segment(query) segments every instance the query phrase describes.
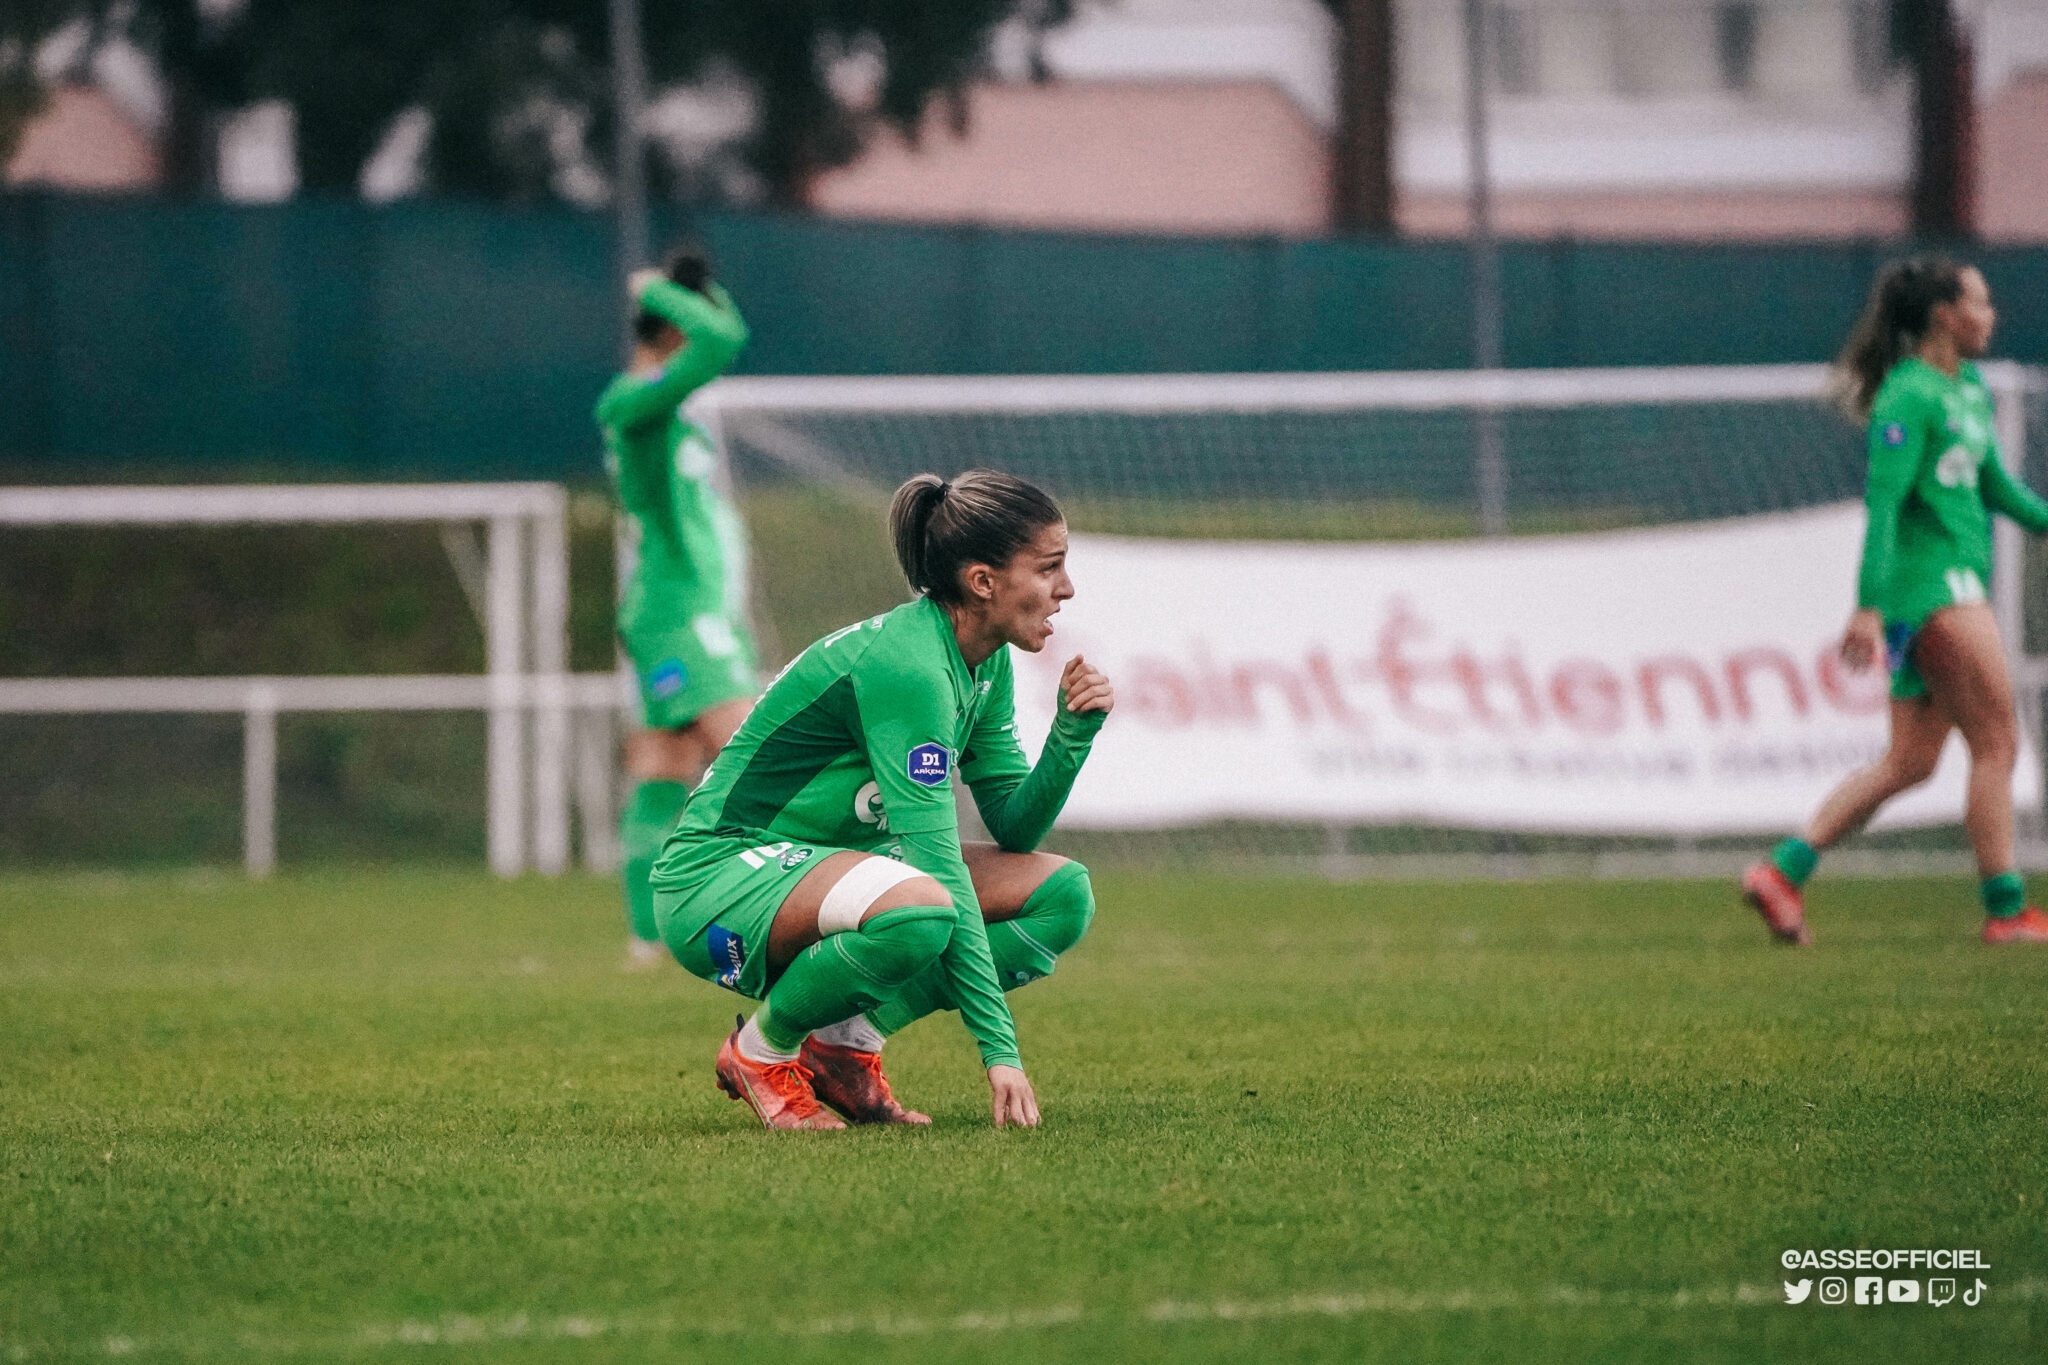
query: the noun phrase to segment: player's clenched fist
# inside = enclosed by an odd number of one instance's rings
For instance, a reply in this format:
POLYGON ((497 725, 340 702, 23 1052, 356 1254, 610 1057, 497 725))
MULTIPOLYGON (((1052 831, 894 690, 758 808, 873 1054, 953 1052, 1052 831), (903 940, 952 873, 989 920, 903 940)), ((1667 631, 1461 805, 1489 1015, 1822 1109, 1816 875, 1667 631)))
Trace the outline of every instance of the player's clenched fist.
POLYGON ((1087 662, 1083 656, 1075 655, 1063 668, 1060 685, 1062 707, 1066 712, 1077 715, 1092 712, 1108 713, 1112 708, 1114 700, 1113 688, 1105 675, 1087 662))

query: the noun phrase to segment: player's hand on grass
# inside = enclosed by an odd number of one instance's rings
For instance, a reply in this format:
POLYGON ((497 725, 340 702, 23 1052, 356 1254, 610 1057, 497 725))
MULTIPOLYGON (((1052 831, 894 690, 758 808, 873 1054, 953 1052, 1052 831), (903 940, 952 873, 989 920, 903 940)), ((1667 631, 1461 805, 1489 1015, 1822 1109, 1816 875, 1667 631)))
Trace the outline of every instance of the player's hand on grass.
POLYGON ((637 301, 649 285, 665 278, 663 272, 656 268, 643 268, 632 272, 628 279, 629 296, 637 301))
POLYGON ((992 1115, 995 1126, 1000 1127, 1010 1124, 1021 1126, 1039 1126, 1040 1115, 1030 1082, 1021 1068, 997 1064, 987 1069, 992 1093, 992 1115))
POLYGON ((1099 712, 1106 714, 1112 709, 1114 700, 1113 689, 1107 677, 1077 654, 1067 662, 1063 669, 1060 684, 1063 709, 1072 714, 1099 712))
POLYGON ((1885 644, 1882 614, 1874 609, 1860 609, 1851 618, 1840 645, 1841 656, 1852 669, 1862 671, 1885 657, 1885 644))

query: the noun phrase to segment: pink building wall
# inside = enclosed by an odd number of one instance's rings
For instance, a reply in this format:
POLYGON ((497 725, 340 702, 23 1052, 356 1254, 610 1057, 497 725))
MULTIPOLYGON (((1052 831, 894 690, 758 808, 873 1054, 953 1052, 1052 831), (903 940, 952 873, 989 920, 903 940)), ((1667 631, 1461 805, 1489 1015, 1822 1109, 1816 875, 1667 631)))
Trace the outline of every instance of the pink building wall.
POLYGON ((68 85, 53 90, 42 113, 27 126, 11 160, 6 164, 4 179, 8 185, 41 185, 70 190, 114 190, 146 188, 157 184, 162 170, 153 140, 126 118, 109 98, 92 87, 68 85))
MULTIPOLYGON (((1275 86, 1251 81, 1150 81, 983 85, 970 94, 968 136, 957 138, 935 118, 916 149, 887 134, 856 164, 820 177, 810 201, 818 212, 842 217, 1094 231, 1315 236, 1328 231, 1329 154, 1322 131, 1275 86)), ((1684 240, 1833 239, 1899 236, 1909 225, 1903 189, 1644 190, 1640 191, 1503 191, 1496 195, 1497 222, 1510 235, 1684 240)), ((2048 71, 2010 81, 1982 112, 1982 227, 1993 240, 2048 241, 2048 71)), ((1423 236, 1453 236, 1466 230, 1465 202, 1459 193, 1404 192, 1397 199, 1401 230, 1423 236)))
POLYGON ((1319 131, 1279 89, 1260 80, 1222 82, 1079 82, 982 85, 969 94, 969 136, 958 139, 935 117, 914 149, 893 133, 884 135, 855 165, 819 177, 810 196, 815 210, 836 216, 1127 232, 1317 235, 1327 226, 1327 153, 1319 131))
POLYGON ((1979 215, 1980 229, 1987 240, 2048 242, 2048 71, 2029 71, 2008 82, 1982 112, 1979 133, 1982 152, 1979 215))

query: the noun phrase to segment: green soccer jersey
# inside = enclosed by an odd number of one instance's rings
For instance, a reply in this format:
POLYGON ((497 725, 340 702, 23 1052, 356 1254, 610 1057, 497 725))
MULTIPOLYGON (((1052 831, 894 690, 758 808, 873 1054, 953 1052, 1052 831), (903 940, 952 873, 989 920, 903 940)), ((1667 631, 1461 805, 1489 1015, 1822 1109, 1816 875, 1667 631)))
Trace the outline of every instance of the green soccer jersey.
POLYGON ((711 482, 718 460, 707 433, 680 415, 682 401, 724 371, 748 340, 746 325, 722 286, 710 285, 708 298, 664 279, 648 285, 640 294, 640 306, 676 326, 687 342, 656 374, 626 373, 615 378, 598 401, 595 416, 604 436, 607 467, 621 504, 637 531, 637 563, 622 596, 618 619, 622 634, 663 630, 705 618, 736 622, 744 618, 744 535, 736 515, 711 482))
POLYGON ((870 851, 888 848, 944 886, 954 904, 957 924, 941 962, 966 1026, 979 1045, 985 1065, 1018 1064, 1014 1026, 997 980, 980 910, 960 849, 952 780, 966 781, 997 843, 1016 852, 1030 848, 1047 832, 1103 720, 1101 713, 1074 715, 1061 708, 1038 765, 1026 764, 1015 734, 1013 674, 1008 649, 1000 649, 972 671, 965 665, 944 608, 924 597, 836 632, 813 644, 774 680, 693 794, 652 875, 656 888, 684 884, 717 841, 742 838, 760 845, 778 841, 870 851))
POLYGON ((1899 362, 1887 375, 1872 405, 1866 497, 1869 518, 1858 588, 1858 606, 1882 611, 1887 620, 1916 628, 1942 606, 1984 600, 1992 568, 1991 511, 2003 512, 2034 533, 2048 532, 2048 503, 2008 475, 1997 451, 1992 398, 1975 366, 1964 362, 1953 380, 1917 357, 1899 362))

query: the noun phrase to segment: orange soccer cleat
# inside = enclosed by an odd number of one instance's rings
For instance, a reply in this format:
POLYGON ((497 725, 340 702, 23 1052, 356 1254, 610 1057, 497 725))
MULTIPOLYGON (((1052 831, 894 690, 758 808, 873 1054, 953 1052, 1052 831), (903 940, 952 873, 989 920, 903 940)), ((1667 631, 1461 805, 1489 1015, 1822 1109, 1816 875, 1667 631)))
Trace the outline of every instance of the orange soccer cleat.
POLYGON ((805 1041, 800 1058, 814 1079, 814 1092, 817 1099, 855 1124, 892 1124, 929 1125, 932 1120, 923 1113, 906 1110, 896 1101, 882 1068, 880 1054, 823 1042, 813 1036, 805 1041))
POLYGON ((811 1071, 799 1060, 781 1063, 757 1063, 741 1055, 737 1047, 738 1027, 719 1050, 715 1066, 717 1086, 735 1100, 744 1100, 769 1129, 798 1130, 843 1129, 847 1126, 832 1114, 822 1109, 811 1085, 811 1071))
POLYGON ((2018 914, 2007 917, 1987 917, 1982 932, 1982 940, 1988 944, 2017 943, 2048 943, 2048 916, 2035 906, 2028 906, 2018 914))
POLYGON ((1767 861, 1752 865, 1742 876, 1740 885, 1744 898, 1759 913, 1774 936, 1786 942, 1803 945, 1811 943, 1811 935, 1805 924, 1803 898, 1799 889, 1773 864, 1767 861))

